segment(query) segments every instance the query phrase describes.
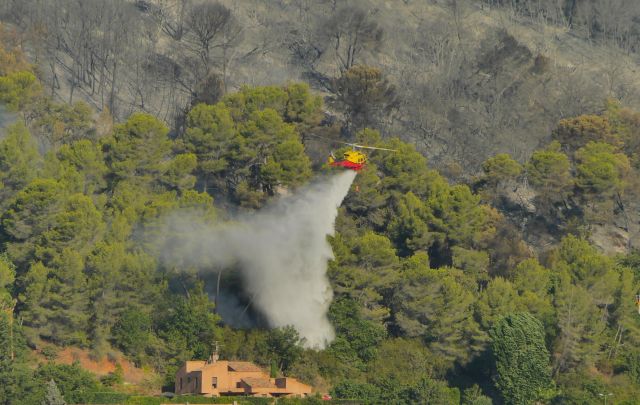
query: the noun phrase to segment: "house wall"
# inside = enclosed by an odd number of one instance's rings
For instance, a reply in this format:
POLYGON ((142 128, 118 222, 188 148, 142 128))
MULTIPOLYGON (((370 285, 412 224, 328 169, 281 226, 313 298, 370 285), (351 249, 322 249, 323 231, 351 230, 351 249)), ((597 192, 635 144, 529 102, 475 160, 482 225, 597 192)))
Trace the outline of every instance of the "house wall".
POLYGON ((188 373, 185 366, 183 366, 177 371, 176 376, 175 388, 174 392, 177 394, 181 394, 186 393, 188 392, 187 381, 187 377, 188 373))
POLYGON ((201 371, 194 371, 188 372, 182 369, 177 372, 176 376, 175 391, 177 394, 194 393, 201 393, 202 375, 201 371))
POLYGON ((220 393, 239 390, 235 389, 235 384, 232 380, 232 378, 228 370, 228 362, 220 361, 215 363, 207 365, 202 371, 203 380, 207 383, 203 388, 203 393, 215 395, 220 395, 220 393), (212 377, 217 377, 217 388, 212 388, 212 377))
POLYGON ((307 385, 300 382, 293 378, 283 378, 285 381, 285 391, 292 394, 296 396, 300 396, 307 395, 311 393, 311 387, 307 385))
POLYGON ((195 375, 191 374, 201 369, 205 366, 206 362, 204 361, 188 361, 176 372, 175 392, 179 394, 184 393, 196 393, 195 380, 195 375), (182 390, 180 387, 180 377, 183 381, 182 390), (191 383, 187 382, 190 377, 191 379, 191 383))

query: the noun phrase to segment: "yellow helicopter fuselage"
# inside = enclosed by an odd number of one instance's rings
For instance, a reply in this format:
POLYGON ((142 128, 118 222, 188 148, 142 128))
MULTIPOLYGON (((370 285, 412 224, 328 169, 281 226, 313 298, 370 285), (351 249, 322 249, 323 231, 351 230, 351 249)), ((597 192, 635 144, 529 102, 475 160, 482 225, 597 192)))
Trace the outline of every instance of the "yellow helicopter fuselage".
POLYGON ((359 151, 355 150, 351 150, 344 153, 343 156, 344 160, 355 164, 362 164, 366 163, 367 157, 365 154, 359 151))
POLYGON ((342 167, 353 170, 358 171, 363 168, 367 160, 367 156, 363 153, 356 150, 351 150, 344 153, 342 160, 336 161, 332 154, 329 158, 328 162, 330 166, 337 166, 342 167))

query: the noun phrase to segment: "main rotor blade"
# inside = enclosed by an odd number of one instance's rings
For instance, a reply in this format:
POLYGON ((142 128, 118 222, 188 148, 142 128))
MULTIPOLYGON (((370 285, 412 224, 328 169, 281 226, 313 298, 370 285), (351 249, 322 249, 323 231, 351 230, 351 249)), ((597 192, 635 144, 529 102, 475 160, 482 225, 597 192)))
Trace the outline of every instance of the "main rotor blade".
POLYGON ((367 146, 356 144, 349 143, 345 143, 345 144, 358 148, 370 149, 375 150, 382 150, 387 151, 398 152, 398 150, 386 148, 376 147, 367 146))
POLYGON ((394 152, 398 152, 398 150, 386 148, 367 146, 342 141, 331 139, 317 135, 311 134, 307 134, 310 135, 310 136, 325 140, 325 141, 333 143, 337 143, 346 145, 351 146, 355 148, 359 148, 377 150, 381 150, 394 152))

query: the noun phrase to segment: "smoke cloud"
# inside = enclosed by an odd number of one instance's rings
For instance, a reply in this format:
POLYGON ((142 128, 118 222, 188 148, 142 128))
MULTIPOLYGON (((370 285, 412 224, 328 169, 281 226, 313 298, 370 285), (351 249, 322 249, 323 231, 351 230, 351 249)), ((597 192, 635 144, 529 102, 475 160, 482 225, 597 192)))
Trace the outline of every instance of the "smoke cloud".
POLYGON ((206 221, 191 214, 182 214, 171 217, 162 232, 165 236, 161 257, 164 263, 171 266, 193 267, 218 271, 225 268, 238 268, 241 273, 245 291, 252 298, 252 305, 262 313, 271 327, 293 326, 305 340, 306 347, 322 348, 336 337, 327 316, 333 293, 326 275, 327 262, 334 256, 326 237, 334 233, 334 224, 338 208, 346 195, 356 175, 354 171, 345 171, 316 182, 298 191, 295 195, 284 197, 254 214, 237 218, 233 222, 206 226, 206 221))

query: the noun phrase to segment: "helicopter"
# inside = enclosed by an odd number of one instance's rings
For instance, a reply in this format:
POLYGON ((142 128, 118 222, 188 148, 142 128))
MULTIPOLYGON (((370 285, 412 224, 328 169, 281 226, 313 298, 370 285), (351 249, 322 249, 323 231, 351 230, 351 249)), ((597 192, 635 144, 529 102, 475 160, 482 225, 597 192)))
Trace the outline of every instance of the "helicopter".
POLYGON ((356 149, 361 149, 382 150, 386 151, 397 152, 397 150, 393 149, 375 147, 360 145, 358 144, 335 141, 336 142, 351 146, 352 150, 344 152, 342 160, 338 160, 332 152, 331 152, 327 162, 330 166, 337 167, 343 167, 351 170, 358 171, 364 167, 367 161, 367 155, 356 149))

